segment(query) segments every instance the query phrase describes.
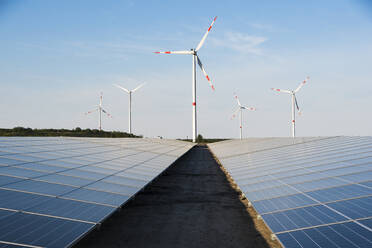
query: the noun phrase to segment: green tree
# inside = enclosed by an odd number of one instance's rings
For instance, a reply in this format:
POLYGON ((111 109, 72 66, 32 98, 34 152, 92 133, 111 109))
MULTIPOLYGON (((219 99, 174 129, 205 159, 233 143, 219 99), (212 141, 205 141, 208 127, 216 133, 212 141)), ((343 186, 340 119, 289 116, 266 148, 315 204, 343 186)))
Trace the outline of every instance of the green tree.
POLYGON ((204 141, 202 140, 204 140, 202 135, 200 133, 197 137, 196 142, 200 143, 204 141))

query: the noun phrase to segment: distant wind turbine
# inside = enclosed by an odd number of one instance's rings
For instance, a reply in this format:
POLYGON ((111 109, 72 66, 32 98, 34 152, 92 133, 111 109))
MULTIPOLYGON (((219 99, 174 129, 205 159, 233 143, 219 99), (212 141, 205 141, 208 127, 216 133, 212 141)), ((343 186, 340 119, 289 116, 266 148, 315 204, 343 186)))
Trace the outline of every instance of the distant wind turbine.
POLYGON ((234 93, 234 97, 237 101, 238 107, 234 113, 233 114, 231 119, 233 119, 239 112, 240 124, 240 139, 242 139, 242 110, 249 110, 254 111, 257 109, 253 107, 248 107, 242 106, 237 95, 235 94, 234 93))
POLYGON ((300 85, 294 90, 285 90, 273 88, 271 88, 272 90, 285 93, 291 94, 292 102, 292 137, 295 137, 295 106, 300 116, 301 114, 297 101, 296 96, 295 94, 301 89, 303 85, 307 83, 307 81, 311 78, 307 77, 306 78, 302 83, 301 81, 300 85))
POLYGON ((116 87, 128 93, 129 95, 129 133, 131 134, 132 132, 131 125, 132 127, 131 122, 131 105, 132 93, 133 93, 139 89, 146 84, 144 83, 138 86, 134 89, 133 90, 129 90, 119 85, 115 84, 112 84, 116 87))
POLYGON ((108 112, 103 109, 102 105, 103 93, 101 92, 99 105, 98 106, 97 108, 91 111, 86 112, 85 115, 91 114, 92 113, 96 111, 100 112, 99 113, 99 129, 101 132, 102 128, 102 112, 106 114, 109 118, 112 118, 112 115, 108 113, 108 112))
POLYGON ((154 53, 161 54, 183 54, 192 55, 192 89, 193 99, 192 103, 193 109, 193 118, 192 122, 193 130, 193 142, 196 142, 197 130, 197 120, 196 99, 196 62, 197 62, 204 75, 208 81, 214 91, 214 87, 201 62, 197 54, 197 53, 204 43, 206 38, 208 35, 217 17, 215 17, 204 35, 199 43, 195 49, 194 48, 189 51, 174 51, 156 52, 154 53))

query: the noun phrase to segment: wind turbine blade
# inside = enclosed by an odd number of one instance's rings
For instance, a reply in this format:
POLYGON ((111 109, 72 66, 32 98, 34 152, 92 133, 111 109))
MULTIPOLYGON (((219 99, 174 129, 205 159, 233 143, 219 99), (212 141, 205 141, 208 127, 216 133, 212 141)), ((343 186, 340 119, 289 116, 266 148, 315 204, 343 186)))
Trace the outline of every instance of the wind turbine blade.
POLYGON ((134 92, 136 91, 145 85, 147 83, 143 83, 131 91, 134 92))
POLYGON ((241 104, 236 93, 234 93, 234 97, 237 101, 238 104, 241 108, 241 104))
POLYGON ((257 109, 253 107, 248 107, 242 106, 243 109, 248 110, 254 111, 257 109))
POLYGON ((157 51, 153 53, 160 54, 193 54, 193 51, 167 51, 161 52, 157 51))
POLYGON ((275 88, 271 88, 271 90, 272 90, 285 93, 293 93, 291 91, 287 90, 279 89, 275 88))
POLYGON ((102 112, 106 114, 108 117, 112 118, 112 115, 108 113, 108 112, 103 109, 102 108, 102 112))
POLYGON ((296 93, 301 89, 304 84, 306 84, 309 79, 309 77, 306 77, 304 81, 300 83, 300 84, 294 92, 296 93))
POLYGON ((294 96, 295 102, 296 107, 298 112, 300 112, 300 111, 297 101, 296 96, 294 96))
POLYGON ((204 43, 207 36, 208 36, 209 32, 211 29, 213 25, 217 18, 217 15, 213 20, 211 24, 202 38, 195 50, 196 51, 197 51, 201 48, 204 43))
POLYGON ((203 66, 198 56, 197 57, 198 64, 202 71, 204 75, 208 81, 212 89, 212 90, 216 90, 215 89, 210 79, 203 66))
POLYGON ((92 113, 99 110, 98 109, 97 107, 96 109, 89 111, 83 114, 87 115, 92 113))
POLYGON ((119 85, 115 84, 113 84, 115 87, 119 88, 128 93, 129 93, 131 92, 127 89, 119 85))
POLYGON ((232 114, 231 120, 234 119, 238 112, 239 112, 240 108, 239 106, 236 110, 235 112, 234 110, 233 116, 232 114))

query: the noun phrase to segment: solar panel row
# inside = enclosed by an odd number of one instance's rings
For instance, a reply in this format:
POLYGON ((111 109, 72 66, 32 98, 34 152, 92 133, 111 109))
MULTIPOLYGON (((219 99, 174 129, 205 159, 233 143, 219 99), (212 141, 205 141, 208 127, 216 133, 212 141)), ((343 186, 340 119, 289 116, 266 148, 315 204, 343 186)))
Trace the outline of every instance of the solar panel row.
POLYGON ((13 138, 0 137, 0 247, 66 247, 71 245, 110 215, 161 173, 183 154, 191 148, 194 144, 178 141, 143 139, 46 138, 13 138))
POLYGON ((247 198, 284 247, 372 247, 372 137, 328 137, 324 138, 300 138, 292 139, 282 138, 250 139, 239 141, 227 141, 209 145, 211 149, 238 185, 247 198))

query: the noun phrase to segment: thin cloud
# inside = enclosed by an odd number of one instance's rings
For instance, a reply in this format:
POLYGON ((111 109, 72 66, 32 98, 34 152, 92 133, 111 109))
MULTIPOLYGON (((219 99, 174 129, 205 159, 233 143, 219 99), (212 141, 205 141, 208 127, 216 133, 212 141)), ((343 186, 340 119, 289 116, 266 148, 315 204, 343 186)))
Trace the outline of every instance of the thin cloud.
POLYGON ((242 33, 236 32, 226 32, 223 37, 219 39, 215 38, 211 39, 211 40, 215 46, 218 46, 228 48, 239 52, 255 54, 256 55, 261 55, 263 54, 262 50, 260 46, 261 45, 268 40, 266 37, 250 35, 242 33))

